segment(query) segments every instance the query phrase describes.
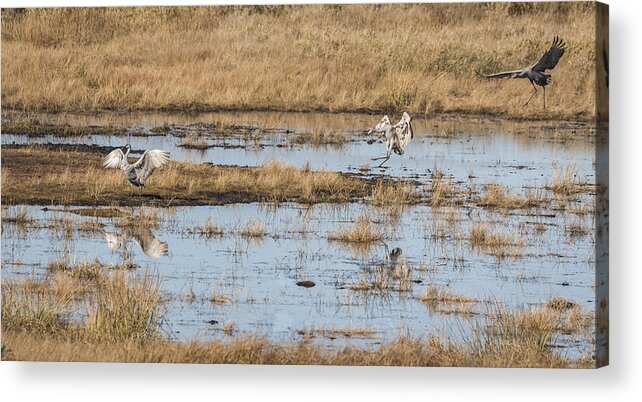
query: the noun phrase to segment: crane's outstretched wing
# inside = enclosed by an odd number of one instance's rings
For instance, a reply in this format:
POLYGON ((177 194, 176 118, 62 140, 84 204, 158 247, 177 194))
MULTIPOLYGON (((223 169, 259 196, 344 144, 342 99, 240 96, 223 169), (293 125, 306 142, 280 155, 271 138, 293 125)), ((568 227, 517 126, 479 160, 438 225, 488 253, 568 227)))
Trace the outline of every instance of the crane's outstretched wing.
POLYGON ((512 78, 514 74, 518 74, 524 70, 519 69, 521 70, 515 70, 502 72, 491 74, 484 74, 477 72, 478 75, 485 78, 512 78))
POLYGON ((542 56, 532 67, 532 69, 539 72, 543 72, 548 69, 553 69, 558 63, 565 51, 566 44, 557 35, 553 40, 552 44, 549 50, 545 52, 542 56))
POLYGON ((411 123, 411 118, 407 112, 404 112, 400 121, 395 126, 401 147, 404 148, 409 144, 412 139, 414 135, 411 123))
POLYGON ((159 150, 147 150, 137 162, 135 162, 133 166, 136 170, 139 178, 143 181, 152 174, 155 169, 167 163, 170 159, 170 153, 165 151, 159 150))
POLYGON ((152 257, 160 257, 168 255, 168 243, 160 241, 154 236, 150 229, 133 232, 130 234, 132 239, 137 243, 144 253, 146 255, 152 257))
POLYGON ((384 116, 379 123, 374 127, 376 128, 380 128, 384 126, 384 125, 391 124, 389 117, 386 115, 384 115, 384 116))
POLYGON ((119 148, 110 152, 103 160, 103 167, 108 168, 119 168, 125 161, 126 163, 124 152, 119 148))
POLYGON ((372 133, 373 132, 382 132, 384 127, 387 125, 391 125, 391 123, 389 118, 386 114, 381 120, 373 129, 369 130, 368 134, 372 133))

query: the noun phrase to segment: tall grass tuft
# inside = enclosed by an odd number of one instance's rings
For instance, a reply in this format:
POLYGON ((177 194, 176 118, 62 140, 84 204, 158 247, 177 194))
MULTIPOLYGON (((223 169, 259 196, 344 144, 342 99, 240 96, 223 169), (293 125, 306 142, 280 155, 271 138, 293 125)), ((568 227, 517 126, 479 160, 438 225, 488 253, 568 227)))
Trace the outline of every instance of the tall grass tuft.
POLYGON ((70 294, 54 294, 47 284, 37 280, 27 280, 17 283, 2 283, 2 331, 27 331, 33 333, 44 333, 52 335, 57 335, 65 332, 68 328, 69 308, 73 300, 70 294))
POLYGON ((159 335, 162 302, 159 291, 159 282, 145 273, 141 276, 114 266, 104 265, 97 261, 72 265, 62 261, 54 261, 48 265, 47 275, 42 279, 17 282, 2 283, 2 329, 10 331, 24 331, 45 336, 62 337, 81 341, 102 342, 117 342, 127 340, 141 340, 150 339, 159 335))
POLYGON ((147 275, 137 278, 124 271, 115 271, 96 290, 95 298, 90 301, 89 312, 84 330, 88 338, 115 342, 126 339, 142 340, 157 336, 161 318, 160 311, 161 300, 159 290, 159 283, 147 275))
POLYGON ((361 243, 367 243, 383 240, 383 234, 381 231, 374 227, 370 219, 366 214, 358 217, 352 226, 347 228, 341 229, 328 234, 328 239, 339 241, 361 243))

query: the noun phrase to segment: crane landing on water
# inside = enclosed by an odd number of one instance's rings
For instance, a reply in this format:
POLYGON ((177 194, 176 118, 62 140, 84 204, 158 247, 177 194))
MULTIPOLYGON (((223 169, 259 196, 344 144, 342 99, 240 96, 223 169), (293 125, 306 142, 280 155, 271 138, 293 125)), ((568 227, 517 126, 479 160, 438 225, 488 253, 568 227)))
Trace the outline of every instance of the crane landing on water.
POLYGON ((479 75, 486 78, 528 78, 533 87, 534 91, 523 106, 526 107, 530 101, 537 93, 537 89, 536 84, 542 87, 544 92, 543 97, 543 101, 544 109, 546 109, 545 96, 546 95, 545 88, 551 81, 551 75, 544 72, 547 70, 553 70, 566 50, 564 41, 556 36, 553 40, 551 46, 540 58, 536 63, 523 69, 503 72, 492 74, 482 74, 478 72, 479 75))
POLYGON ((399 123, 392 125, 388 116, 386 114, 379 123, 372 129, 368 131, 368 134, 377 133, 385 137, 386 141, 386 156, 382 157, 372 158, 372 160, 383 160, 379 166, 380 167, 389 160, 393 151, 399 155, 403 155, 405 151, 405 147, 409 144, 413 137, 413 131, 411 123, 412 118, 405 111, 399 123))

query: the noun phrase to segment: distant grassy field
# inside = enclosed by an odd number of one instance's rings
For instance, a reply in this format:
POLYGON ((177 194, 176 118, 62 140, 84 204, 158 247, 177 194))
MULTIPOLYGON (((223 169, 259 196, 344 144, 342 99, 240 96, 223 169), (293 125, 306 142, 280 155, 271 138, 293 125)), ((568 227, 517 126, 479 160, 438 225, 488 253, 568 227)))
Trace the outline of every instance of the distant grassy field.
POLYGON ((7 110, 86 112, 105 110, 183 110, 198 111, 228 109, 248 110, 347 111, 389 112, 403 110, 416 114, 458 113, 493 114, 509 117, 589 119, 594 116, 595 94, 594 3, 524 3, 269 6, 229 7, 171 7, 44 9, 2 9, 2 107, 7 110), (568 43, 568 50, 553 73, 554 81, 547 89, 547 111, 543 110, 540 96, 527 109, 521 106, 532 90, 527 80, 486 81, 476 77, 475 70, 487 72, 523 67, 536 61, 557 34, 568 43))

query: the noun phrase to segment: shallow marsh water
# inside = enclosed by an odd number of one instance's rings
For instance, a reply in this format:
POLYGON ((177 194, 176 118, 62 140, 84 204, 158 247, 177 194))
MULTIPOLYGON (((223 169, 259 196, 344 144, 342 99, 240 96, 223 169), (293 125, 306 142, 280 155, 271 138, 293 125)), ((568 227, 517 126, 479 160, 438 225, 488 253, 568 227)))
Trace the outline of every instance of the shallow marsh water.
MULTIPOLYGON (((135 126, 139 129, 135 135, 89 135, 77 138, 48 135, 33 137, 3 133, 2 143, 73 143, 120 147, 128 142, 137 151, 154 148, 170 151, 173 160, 230 165, 257 166, 271 160, 277 160, 299 167, 308 165, 314 169, 387 175, 397 178, 414 178, 424 182, 435 168, 449 175, 456 181, 468 181, 471 176, 483 183, 493 181, 516 188, 540 185, 549 181, 554 167, 573 163, 585 181, 594 182, 594 145, 591 141, 591 127, 557 129, 555 125, 538 126, 534 123, 505 123, 427 120, 415 119, 413 123, 415 137, 403 156, 394 155, 382 168, 377 168, 378 162, 370 159, 385 155, 385 145, 380 141, 368 144, 378 137, 365 133, 378 123, 380 116, 354 114, 268 113, 250 113, 228 113, 189 115, 159 115, 91 116, 75 117, 71 122, 88 126, 102 125, 135 126), (233 124, 251 127, 250 134, 221 136, 215 129, 200 132, 213 147, 205 150, 181 148, 181 137, 171 132, 161 135, 139 135, 168 124, 190 127, 201 123, 233 124), (323 146, 299 145, 291 143, 292 137, 300 133, 327 130, 345 133, 347 141, 343 146, 327 145, 323 146), (270 130, 268 135, 251 134, 254 129, 270 130), (556 130, 565 133, 562 140, 555 135, 556 130)), ((58 116, 51 121, 59 123, 58 116)))
MULTIPOLYGON (((168 245, 168 256, 148 257, 134 241, 127 241, 127 251, 111 251, 101 231, 82 232, 77 229, 67 239, 56 229, 38 228, 56 217, 72 217, 76 226, 84 220, 101 221, 104 232, 124 234, 111 218, 84 217, 60 206, 30 206, 27 213, 37 221, 26 228, 4 223, 2 230, 3 280, 43 275, 48 261, 63 258, 78 262, 98 258, 105 263, 121 262, 127 256, 143 270, 159 276, 166 301, 166 332, 177 339, 226 338, 239 334, 260 334, 279 342, 299 339, 307 329, 372 329, 372 336, 317 335, 317 341, 331 348, 351 344, 370 348, 404 334, 422 336, 433 333, 458 339, 484 317, 488 302, 501 303, 510 309, 541 304, 554 295, 578 302, 584 310, 594 311, 594 215, 585 215, 543 207, 526 210, 496 211, 469 204, 452 207, 413 206, 404 208, 397 221, 380 209, 361 203, 308 206, 293 204, 239 204, 210 207, 180 207, 154 210, 163 218, 159 227, 152 229, 153 236, 168 245), (473 226, 483 221, 496 230, 510 231, 524 244, 515 248, 513 257, 501 258, 472 247, 469 236, 473 226), (385 242, 356 247, 327 239, 329 234, 345 227, 365 213, 385 235, 385 242), (432 307, 416 299, 433 283, 457 293, 478 299, 467 315, 432 307), (386 248, 403 248, 401 264, 406 264, 412 276, 402 283, 394 274, 394 266, 386 258, 386 248), (245 223, 260 219, 267 233, 261 238, 246 238, 239 232, 245 223), (207 238, 194 231, 209 220, 223 228, 223 235, 207 238), (388 289, 358 290, 360 283, 371 283, 383 273, 388 289), (567 226, 581 222, 589 234, 570 235, 567 226), (295 282, 306 279, 316 283, 311 289, 297 286, 295 282), (212 293, 222 296, 224 303, 210 303, 212 293), (233 322, 232 335, 222 327, 233 322)), ((172 134, 153 136, 28 137, 3 134, 2 143, 79 143, 119 146, 128 141, 134 149, 160 148, 172 152, 172 159, 234 165, 259 165, 270 159, 320 169, 357 172, 385 150, 381 143, 368 144, 364 131, 378 123, 377 116, 357 115, 242 114, 232 113, 183 117, 88 117, 79 124, 134 124, 147 130, 167 123, 187 124, 214 121, 280 129, 255 141, 240 137, 210 138, 210 143, 221 145, 202 152, 177 147, 181 139, 172 134), (349 132, 349 140, 343 147, 290 144, 289 137, 302 130, 316 130, 322 127, 349 132)), ((526 187, 543 187, 550 182, 554 169, 573 164, 580 180, 594 183, 594 144, 588 141, 561 142, 516 131, 493 131, 492 124, 465 124, 419 120, 414 123, 416 137, 402 156, 393 155, 385 169, 371 168, 365 173, 415 179, 419 189, 428 184, 436 168, 454 182, 474 186, 496 181, 521 194, 526 187)), ((570 335, 556 338, 562 354, 575 356, 591 350, 590 339, 570 335)), ((593 194, 577 195, 576 204, 592 207, 593 194)), ((139 209, 123 209, 137 215, 139 209)))

